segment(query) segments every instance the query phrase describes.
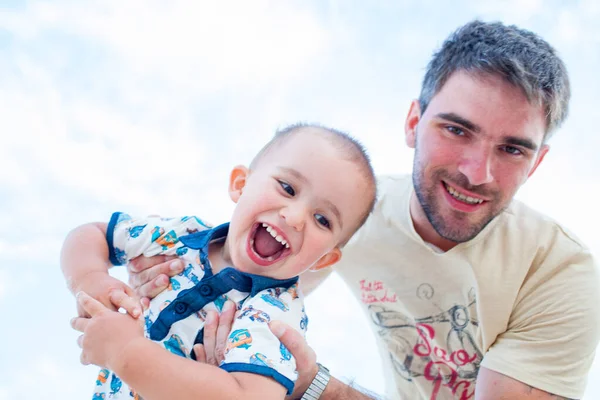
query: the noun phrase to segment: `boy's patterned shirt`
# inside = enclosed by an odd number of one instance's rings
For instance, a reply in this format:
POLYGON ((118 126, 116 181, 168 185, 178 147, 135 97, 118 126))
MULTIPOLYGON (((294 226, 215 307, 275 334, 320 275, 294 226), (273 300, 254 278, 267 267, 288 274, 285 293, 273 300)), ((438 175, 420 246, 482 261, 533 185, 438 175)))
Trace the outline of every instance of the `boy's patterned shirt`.
POLYGON ((107 229, 107 237, 111 262, 115 265, 122 265, 139 256, 176 255, 186 264, 183 272, 171 279, 168 289, 154 298, 145 314, 145 330, 147 337, 162 344, 168 351, 190 359, 193 344, 201 342, 205 318, 209 310, 220 312, 227 298, 238 306, 231 333, 228 338, 225 358, 220 367, 230 372, 248 372, 272 377, 291 393, 297 376, 294 359, 289 352, 269 330, 268 321, 279 320, 288 324, 304 334, 308 321, 304 310, 303 297, 297 287, 298 277, 280 280, 244 273, 229 267, 216 274, 212 272, 208 258, 208 246, 212 242, 225 240, 229 225, 225 224, 212 228, 196 217, 170 218, 151 217, 133 220, 128 214, 114 213, 107 229))

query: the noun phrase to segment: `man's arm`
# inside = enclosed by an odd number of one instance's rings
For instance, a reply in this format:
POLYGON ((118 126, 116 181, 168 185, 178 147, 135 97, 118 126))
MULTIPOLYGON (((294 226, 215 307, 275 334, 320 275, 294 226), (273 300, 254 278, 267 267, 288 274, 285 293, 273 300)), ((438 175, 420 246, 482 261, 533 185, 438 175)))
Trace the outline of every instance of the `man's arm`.
POLYGON ((484 367, 480 367, 476 383, 475 396, 475 400, 575 400, 556 395, 540 390, 507 376, 491 370, 484 367))

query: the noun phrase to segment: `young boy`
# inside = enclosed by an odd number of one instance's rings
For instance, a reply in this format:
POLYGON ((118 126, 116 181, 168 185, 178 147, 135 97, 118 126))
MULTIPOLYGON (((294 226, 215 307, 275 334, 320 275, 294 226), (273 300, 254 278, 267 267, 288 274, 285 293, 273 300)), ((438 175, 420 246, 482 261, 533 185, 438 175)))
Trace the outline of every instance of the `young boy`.
POLYGON ((127 315, 107 311, 91 311, 89 304, 94 301, 85 294, 77 296, 86 300, 91 319, 76 318, 73 327, 86 333, 80 341, 87 361, 104 367, 97 379, 94 399, 154 398, 158 399, 195 397, 223 399, 239 398, 281 399, 293 391, 296 375, 294 358, 271 332, 267 324, 272 320, 282 320, 304 333, 307 323, 302 297, 297 287, 298 275, 308 269, 316 270, 330 266, 340 260, 342 247, 367 218, 375 203, 376 185, 372 168, 363 147, 344 133, 318 126, 296 125, 279 132, 259 153, 248 168, 241 166, 234 167, 230 177, 229 194, 236 206, 230 223, 211 228, 196 217, 165 219, 156 217, 133 219, 125 214, 114 213, 109 224, 86 225, 74 230, 65 241, 61 263, 70 286, 78 291, 94 293, 99 274, 90 280, 90 271, 107 273, 107 261, 119 266, 140 255, 151 256, 159 254, 178 255, 187 265, 183 273, 172 279, 169 289, 153 299, 144 315, 146 337, 157 343, 145 340, 138 325, 127 315), (238 309, 224 359, 219 368, 190 361, 193 345, 201 340, 205 316, 210 309, 219 312, 227 299, 236 303, 238 309))

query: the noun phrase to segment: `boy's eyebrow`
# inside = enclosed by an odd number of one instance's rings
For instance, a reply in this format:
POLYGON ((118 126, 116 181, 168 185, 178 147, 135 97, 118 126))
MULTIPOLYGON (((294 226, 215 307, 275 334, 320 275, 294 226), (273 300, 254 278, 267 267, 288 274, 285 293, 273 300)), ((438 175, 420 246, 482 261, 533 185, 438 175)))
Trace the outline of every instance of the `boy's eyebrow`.
MULTIPOLYGON (((302 174, 298 171, 294 169, 285 167, 280 167, 281 170, 293 176, 297 179, 303 183, 308 184, 309 182, 307 178, 302 174)), ((324 200, 328 208, 330 208, 333 213, 337 218, 341 229, 343 226, 341 214, 337 207, 332 202, 328 200, 324 200)))
MULTIPOLYGON (((467 129, 477 133, 481 133, 481 127, 470 121, 454 113, 438 113, 436 117, 452 122, 459 124, 463 126, 467 129)), ((507 136, 503 138, 504 142, 510 145, 520 146, 528 149, 535 152, 539 147, 531 140, 513 136, 507 136)))

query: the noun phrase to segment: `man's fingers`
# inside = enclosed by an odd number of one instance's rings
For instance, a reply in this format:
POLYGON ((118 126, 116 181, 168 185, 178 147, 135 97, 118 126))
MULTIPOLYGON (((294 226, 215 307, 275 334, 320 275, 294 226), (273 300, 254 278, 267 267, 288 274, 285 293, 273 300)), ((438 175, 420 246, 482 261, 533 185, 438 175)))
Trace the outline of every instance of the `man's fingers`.
POLYGON ((141 306, 136 298, 132 298, 122 290, 118 289, 110 291, 109 296, 110 300, 117 309, 122 308, 130 315, 135 318, 138 318, 141 314, 141 306))
POLYGON ((170 281, 168 276, 161 274, 156 278, 151 281, 140 286, 136 288, 136 294, 141 297, 147 297, 151 299, 155 297, 162 292, 167 289, 170 281))
POLYGON ((153 266, 138 272, 130 271, 129 278, 130 285, 138 291, 140 287, 145 285, 155 279, 164 275, 163 281, 159 283, 159 286, 163 284, 165 288, 168 283, 168 277, 175 276, 183 271, 183 262, 178 259, 173 259, 153 266))
POLYGON ((218 324, 219 317, 215 311, 209 311, 207 314, 204 327, 203 339, 206 363, 213 365, 218 365, 216 360, 215 349, 218 324))
POLYGON ((83 309, 86 312, 91 316, 99 315, 108 310, 103 304, 90 296, 84 292, 77 292, 76 296, 78 303, 83 309))
POLYGON ((215 357, 217 364, 224 360, 227 341, 227 339, 230 333, 235 313, 235 303, 229 300, 224 303, 224 305, 220 316, 216 335, 215 350, 215 357))
POLYGON ((131 260, 127 267, 128 271, 136 273, 147 269, 154 266, 175 258, 175 256, 156 255, 158 256, 149 257, 139 256, 131 260))
POLYGON ((308 345, 305 339, 299 332, 292 328, 290 326, 279 321, 273 321, 269 323, 269 327, 275 336, 279 339, 295 358, 296 362, 296 366, 299 373, 314 369, 316 366, 316 354, 308 345))
POLYGON ((197 362, 206 363, 206 355, 203 344, 197 344, 193 346, 193 350, 195 354, 197 362))

